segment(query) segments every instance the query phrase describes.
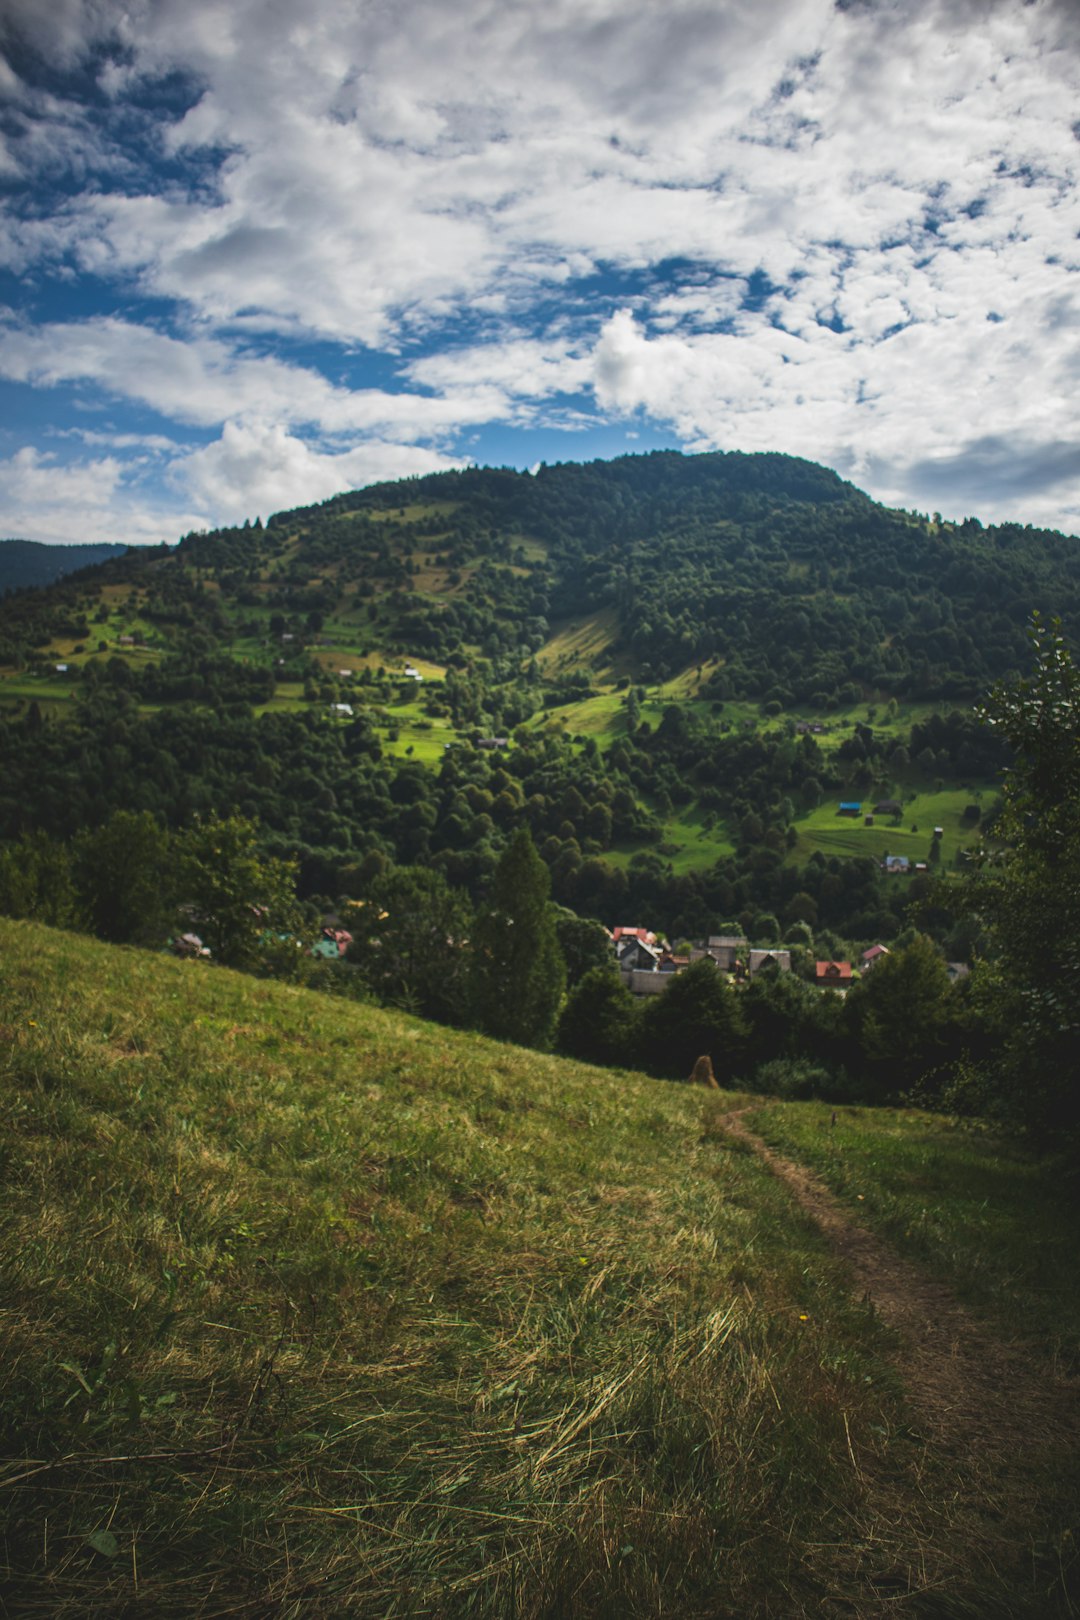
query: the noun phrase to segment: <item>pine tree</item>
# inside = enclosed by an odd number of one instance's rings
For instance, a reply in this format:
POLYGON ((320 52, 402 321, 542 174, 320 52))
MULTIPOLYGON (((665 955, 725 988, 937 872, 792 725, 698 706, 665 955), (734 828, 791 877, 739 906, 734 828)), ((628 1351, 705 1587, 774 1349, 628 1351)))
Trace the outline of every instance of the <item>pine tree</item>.
POLYGON ((526 829, 518 829, 501 858, 494 874, 489 902, 478 915, 472 942, 472 1004, 475 1023, 487 1034, 524 1045, 548 1047, 564 992, 566 971, 556 934, 555 911, 549 899, 550 877, 526 829))
POLYGON ((1006 777, 1003 809, 994 826, 994 838, 1006 847, 1003 854, 986 854, 972 888, 992 940, 988 957, 976 965, 974 994, 990 1009, 995 1048, 986 1065, 994 1092, 989 1105, 1070 1155, 1074 1166, 1080 1163, 1080 1069, 1076 1057, 1080 1035, 1080 672, 1066 647, 1056 619, 1046 626, 1035 614, 1032 633, 1036 667, 1031 675, 995 686, 978 715, 1006 737, 1017 754, 1006 777))

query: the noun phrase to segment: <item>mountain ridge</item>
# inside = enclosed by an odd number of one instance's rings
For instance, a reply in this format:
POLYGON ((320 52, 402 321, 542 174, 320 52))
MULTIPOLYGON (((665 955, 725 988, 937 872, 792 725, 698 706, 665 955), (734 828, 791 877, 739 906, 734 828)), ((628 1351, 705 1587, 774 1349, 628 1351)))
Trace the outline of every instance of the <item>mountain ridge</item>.
POLYGON ((129 553, 43 590, 19 592, 0 606, 0 702, 9 780, 0 787, 0 831, 9 837, 35 825, 63 838, 134 802, 174 828, 211 809, 254 817, 274 851, 299 860, 304 891, 333 899, 377 860, 436 864, 451 882, 480 893, 513 829, 527 824, 548 864, 559 901, 612 924, 635 912, 690 937, 734 916, 813 917, 856 938, 889 937, 921 882, 880 887, 883 856, 955 863, 992 811, 995 779, 1009 753, 970 711, 995 680, 1028 666, 1031 610, 1080 623, 1080 542, 1053 532, 888 510, 817 464, 776 455, 657 453, 522 472, 477 468, 369 487, 235 528, 185 535, 176 547, 129 553), (872 824, 835 817, 839 800, 899 806, 872 824), (849 861, 843 885, 811 861, 849 861))
POLYGON ((17 538, 0 538, 0 596, 11 590, 46 585, 71 572, 95 565, 111 557, 121 555, 128 549, 126 545, 117 543, 49 544, 17 538))

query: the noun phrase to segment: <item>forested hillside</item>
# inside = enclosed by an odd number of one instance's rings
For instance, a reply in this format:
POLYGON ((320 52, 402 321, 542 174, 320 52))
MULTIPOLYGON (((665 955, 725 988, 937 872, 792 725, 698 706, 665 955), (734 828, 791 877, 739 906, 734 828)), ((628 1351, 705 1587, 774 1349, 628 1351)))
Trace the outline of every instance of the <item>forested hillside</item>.
POLYGON ((610 925, 629 917, 689 938, 729 921, 768 942, 801 927, 831 955, 845 942, 894 937, 916 919, 956 956, 969 956, 972 929, 939 893, 926 913, 932 877, 962 866, 968 845, 992 827, 1009 742, 974 719, 973 704, 994 679, 1026 668, 1033 609, 1080 623, 1080 543, 1057 533, 886 510, 824 468, 788 456, 662 453, 524 472, 476 469, 362 489, 321 504, 124 556, 44 590, 19 592, 0 606, 0 836, 68 840, 131 808, 178 832, 199 816, 239 814, 257 823, 266 854, 296 861, 300 896, 325 905, 363 894, 389 866, 425 865, 480 900, 512 833, 527 828, 548 866, 556 900, 610 925), (927 873, 899 881, 881 875, 886 853, 927 873))

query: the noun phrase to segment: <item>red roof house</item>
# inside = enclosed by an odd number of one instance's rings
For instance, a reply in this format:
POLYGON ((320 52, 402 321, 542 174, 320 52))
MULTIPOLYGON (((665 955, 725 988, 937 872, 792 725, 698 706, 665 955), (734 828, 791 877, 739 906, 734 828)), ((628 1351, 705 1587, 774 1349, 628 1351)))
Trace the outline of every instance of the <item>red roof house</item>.
POLYGON ((852 965, 847 961, 817 961, 816 966, 815 982, 819 987, 834 988, 849 988, 852 978, 852 965))

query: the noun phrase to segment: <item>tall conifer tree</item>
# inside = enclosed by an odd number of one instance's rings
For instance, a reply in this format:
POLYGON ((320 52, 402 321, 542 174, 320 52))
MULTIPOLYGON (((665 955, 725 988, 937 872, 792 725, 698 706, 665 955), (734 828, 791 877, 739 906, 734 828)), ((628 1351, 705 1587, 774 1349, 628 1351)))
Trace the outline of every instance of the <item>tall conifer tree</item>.
POLYGON ((525 1045, 547 1047, 550 1043, 565 986, 566 968, 556 935, 555 911, 549 899, 550 876, 526 829, 517 830, 497 866, 488 903, 480 912, 473 932, 472 1001, 475 1021, 486 1034, 525 1045))

